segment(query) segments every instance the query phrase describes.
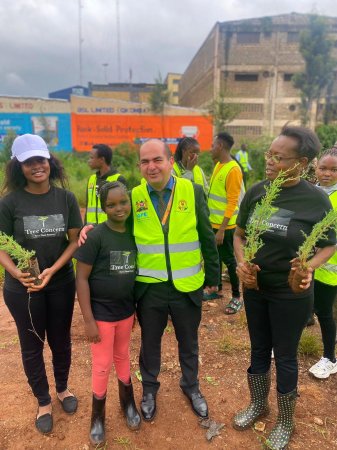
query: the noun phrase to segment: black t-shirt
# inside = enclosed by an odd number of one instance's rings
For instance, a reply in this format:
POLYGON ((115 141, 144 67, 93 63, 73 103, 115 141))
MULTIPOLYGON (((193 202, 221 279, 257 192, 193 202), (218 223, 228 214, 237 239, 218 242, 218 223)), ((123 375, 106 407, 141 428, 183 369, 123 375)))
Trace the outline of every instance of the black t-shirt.
MULTIPOLYGON (((82 221, 79 208, 74 194, 67 190, 52 186, 46 194, 32 194, 23 189, 10 193, 0 200, 0 230, 5 233, 14 237, 15 241, 27 250, 35 250, 41 272, 45 269, 51 267, 62 254, 68 245, 67 230, 82 227, 82 221)), ((45 289, 53 288, 69 281, 74 277, 71 259, 67 264, 60 269, 51 279, 45 289)), ((5 287, 11 291, 20 292, 28 291, 21 283, 6 272, 5 277, 5 287)))
POLYGON ((109 322, 122 320, 132 315, 135 311, 134 292, 134 286, 136 274, 136 247, 134 239, 129 230, 123 233, 117 232, 109 228, 105 222, 98 225, 89 233, 85 244, 76 250, 74 257, 80 261, 93 267, 89 278, 91 305, 94 319, 109 322))
MULTIPOLYGON (((328 211, 332 208, 329 198, 325 193, 306 181, 301 179, 297 185, 283 188, 273 205, 279 209, 269 219, 270 229, 261 236, 264 245, 258 252, 254 261, 262 270, 258 273, 258 283, 260 288, 275 288, 279 290, 288 289, 288 278, 290 267, 290 260, 296 257, 299 246, 303 243, 305 238, 303 232, 309 235, 314 225, 323 219, 328 211)), ((265 194, 264 186, 270 181, 262 181, 248 190, 241 204, 237 220, 237 225, 244 230, 256 205, 265 194)), ((318 242, 316 246, 321 248, 335 244, 335 232, 331 230, 327 234, 327 238, 318 242)))

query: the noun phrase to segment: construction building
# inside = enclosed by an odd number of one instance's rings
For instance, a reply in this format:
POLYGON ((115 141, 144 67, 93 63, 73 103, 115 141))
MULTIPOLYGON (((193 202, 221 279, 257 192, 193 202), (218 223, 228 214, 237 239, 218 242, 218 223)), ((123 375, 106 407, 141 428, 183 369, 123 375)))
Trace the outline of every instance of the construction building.
MULTIPOLYGON (((299 38, 301 31, 308 26, 310 16, 305 14, 292 13, 283 15, 225 22, 217 22, 183 74, 179 84, 180 106, 204 108, 214 99, 224 94, 226 102, 239 105, 239 113, 226 128, 239 142, 249 138, 254 138, 264 135, 277 135, 286 122, 290 121, 294 124, 300 124, 300 92, 293 87, 292 76, 296 73, 304 70, 304 62, 299 49, 299 38)), ((337 58, 337 18, 325 17, 329 29, 329 38, 334 41, 333 56, 337 58)), ((334 85, 329 99, 337 103, 337 72, 334 73, 334 85)), ((318 105, 318 114, 322 106, 318 105)), ((312 119, 316 121, 316 113, 312 119)))

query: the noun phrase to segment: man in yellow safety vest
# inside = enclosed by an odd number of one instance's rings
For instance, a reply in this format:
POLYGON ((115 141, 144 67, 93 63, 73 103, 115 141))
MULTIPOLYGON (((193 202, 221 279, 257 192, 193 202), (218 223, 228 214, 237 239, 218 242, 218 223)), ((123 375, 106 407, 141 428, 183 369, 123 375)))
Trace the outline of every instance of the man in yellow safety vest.
MULTIPOLYGON (((210 182, 208 198, 208 206, 210 210, 210 220, 215 236, 220 259, 227 267, 232 289, 232 297, 224 310, 226 314, 234 314, 240 310, 242 303, 240 299, 239 280, 236 274, 236 262, 234 254, 233 241, 239 205, 243 197, 245 191, 242 176, 242 172, 238 164, 232 157, 230 151, 234 143, 232 136, 225 132, 218 134, 214 139, 211 151, 212 160, 216 163, 210 182)), ((204 300, 209 300, 217 297, 218 293, 205 293, 204 300)), ((219 290, 222 288, 220 271, 219 276, 219 290)))
POLYGON ((86 209, 85 216, 85 224, 91 224, 95 225, 104 222, 107 218, 106 214, 102 211, 99 198, 99 189, 105 182, 119 181, 126 185, 126 180, 115 168, 111 167, 113 153, 111 148, 104 144, 94 144, 89 155, 88 165, 92 169, 97 171, 94 174, 90 176, 87 185, 86 209))
POLYGON ((138 251, 137 263, 138 269, 135 290, 138 317, 142 332, 140 359, 140 371, 142 376, 143 394, 141 409, 144 420, 151 421, 156 413, 156 397, 160 384, 157 379, 160 371, 161 351, 161 340, 170 313, 178 342, 180 364, 182 372, 180 387, 189 400, 195 414, 202 418, 208 417, 208 407, 205 399, 199 390, 198 371, 198 328, 200 324, 203 286, 210 292, 217 291, 219 263, 214 236, 209 220, 209 214, 202 186, 195 184, 188 180, 170 175, 174 161, 167 146, 159 140, 152 139, 143 144, 140 150, 140 172, 146 181, 132 190, 132 205, 134 225, 134 234, 138 251))

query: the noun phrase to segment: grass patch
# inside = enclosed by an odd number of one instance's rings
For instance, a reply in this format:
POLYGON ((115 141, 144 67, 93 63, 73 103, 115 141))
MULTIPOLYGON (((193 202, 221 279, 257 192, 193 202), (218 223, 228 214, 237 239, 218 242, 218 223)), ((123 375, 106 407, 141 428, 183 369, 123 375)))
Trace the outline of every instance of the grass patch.
POLYGON ((299 344, 298 351, 299 355, 303 356, 307 356, 318 357, 321 355, 322 351, 322 345, 321 338, 316 335, 312 334, 311 332, 306 329, 304 329, 299 344))

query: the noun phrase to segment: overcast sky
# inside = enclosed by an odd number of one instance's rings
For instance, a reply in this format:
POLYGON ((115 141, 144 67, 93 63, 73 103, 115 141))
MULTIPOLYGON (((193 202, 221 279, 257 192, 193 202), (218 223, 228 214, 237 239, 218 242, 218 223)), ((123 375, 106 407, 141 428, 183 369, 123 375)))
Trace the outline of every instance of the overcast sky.
MULTIPOLYGON (((315 3, 310 0, 285 0, 277 2, 273 0, 119 0, 121 75, 119 80, 117 44, 116 0, 81 0, 82 50, 82 84, 87 86, 88 82, 98 83, 128 81, 132 70, 132 82, 153 82, 159 72, 165 77, 168 72, 183 72, 200 46, 207 36, 216 21, 224 21, 294 12, 308 13, 314 11, 324 15, 337 16, 337 0, 321 0, 315 3)), ((79 56, 79 0, 0 0, 0 95, 47 96, 49 92, 80 83, 79 56)))

